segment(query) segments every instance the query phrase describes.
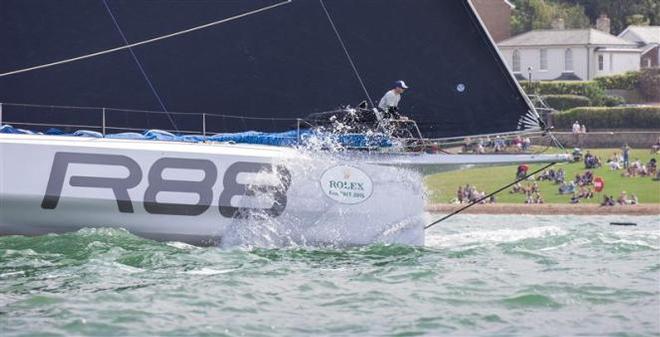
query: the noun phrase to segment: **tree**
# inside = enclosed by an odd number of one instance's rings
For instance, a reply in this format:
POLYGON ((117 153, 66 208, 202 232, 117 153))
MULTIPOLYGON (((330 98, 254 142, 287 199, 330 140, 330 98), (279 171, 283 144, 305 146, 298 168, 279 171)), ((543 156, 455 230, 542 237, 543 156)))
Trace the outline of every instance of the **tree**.
POLYGON ((631 24, 638 25, 660 25, 660 1, 656 0, 514 0, 515 9, 512 18, 512 31, 517 34, 534 29, 546 29, 551 27, 552 19, 563 18, 567 28, 586 28, 594 24, 601 14, 607 14, 611 21, 612 34, 618 34, 631 24))
POLYGON ((578 4, 561 3, 550 0, 514 0, 515 7, 512 17, 512 30, 515 35, 524 32, 535 29, 550 29, 553 21, 559 18, 563 19, 566 28, 585 28, 590 26, 590 19, 585 15, 584 8, 578 4))
POLYGON ((606 14, 610 17, 612 30, 612 34, 617 34, 624 30, 630 24, 641 24, 660 25, 660 1, 656 0, 551 0, 559 3, 559 2, 571 5, 579 5, 584 7, 586 15, 589 17, 592 23, 602 14, 606 14))

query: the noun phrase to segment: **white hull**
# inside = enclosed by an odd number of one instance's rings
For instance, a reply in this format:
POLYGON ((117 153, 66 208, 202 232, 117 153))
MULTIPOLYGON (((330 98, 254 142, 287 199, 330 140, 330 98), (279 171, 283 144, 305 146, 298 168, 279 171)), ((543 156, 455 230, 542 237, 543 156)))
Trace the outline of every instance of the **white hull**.
POLYGON ((292 148, 252 145, 144 141, 55 136, 0 134, 0 235, 36 235, 68 232, 87 227, 107 227, 124 228, 133 233, 150 239, 180 241, 198 245, 242 245, 277 246, 294 244, 346 246, 371 244, 376 242, 420 245, 424 244, 424 192, 421 178, 424 171, 439 171, 467 166, 558 161, 566 161, 566 156, 548 155, 479 155, 371 154, 358 152, 350 154, 312 154, 292 148))
POLYGON ((33 235, 68 232, 87 227, 120 227, 138 235, 159 240, 175 240, 194 244, 249 245, 309 244, 316 245, 361 245, 380 242, 422 245, 424 241, 422 213, 424 205, 423 190, 419 172, 307 155, 294 149, 266 146, 114 140, 70 137, 18 135, 0 135, 0 235, 18 234, 33 235), (345 175, 337 179, 371 187, 371 193, 342 199, 325 193, 342 193, 341 189, 324 192, 320 179, 331 169, 345 175), (250 173, 256 166, 261 173, 250 173), (240 207, 252 209, 236 211, 240 207))

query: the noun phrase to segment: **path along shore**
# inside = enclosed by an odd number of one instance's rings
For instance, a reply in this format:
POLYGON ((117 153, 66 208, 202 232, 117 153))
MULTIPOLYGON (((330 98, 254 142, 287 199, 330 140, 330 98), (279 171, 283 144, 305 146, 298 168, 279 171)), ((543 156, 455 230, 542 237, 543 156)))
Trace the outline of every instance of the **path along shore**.
MULTIPOLYGON (((517 204, 498 203, 494 204, 481 204, 475 205, 463 211, 464 213, 475 214, 520 214, 543 215, 660 215, 660 204, 617 205, 608 207, 595 204, 517 204)), ((437 213, 450 213, 467 204, 429 204, 426 208, 427 211, 437 213)))

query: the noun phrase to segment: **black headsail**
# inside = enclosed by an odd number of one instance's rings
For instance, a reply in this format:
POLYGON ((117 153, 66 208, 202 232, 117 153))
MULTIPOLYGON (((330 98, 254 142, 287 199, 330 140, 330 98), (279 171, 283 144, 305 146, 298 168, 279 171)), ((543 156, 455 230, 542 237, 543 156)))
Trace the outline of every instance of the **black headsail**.
MULTIPOLYGON (((411 87, 400 103, 402 113, 416 119, 425 137, 440 137, 516 131, 521 119, 533 109, 510 74, 468 0, 294 0, 287 4, 262 13, 133 49, 169 110, 270 118, 294 118, 368 100, 368 94, 376 103, 395 80, 403 79, 411 87)), ((124 44, 101 1, 79 0, 44 1, 30 0, 2 0, 0 9, 0 73, 86 54, 124 44)), ((0 101, 60 105, 120 107, 153 110, 161 109, 128 51, 124 51, 0 78, 0 101)), ((207 1, 107 1, 129 42, 141 41, 281 2, 277 0, 207 1)), ((283 130, 294 126, 290 121, 247 119, 241 120, 209 119, 209 130, 238 131, 249 129, 265 131, 283 130)), ((123 115, 123 122, 133 127, 170 128, 166 119, 148 122, 138 113, 123 115)), ((181 121, 183 129, 200 129, 196 121, 181 121)), ((71 120, 81 121, 85 118, 71 113, 71 120)))

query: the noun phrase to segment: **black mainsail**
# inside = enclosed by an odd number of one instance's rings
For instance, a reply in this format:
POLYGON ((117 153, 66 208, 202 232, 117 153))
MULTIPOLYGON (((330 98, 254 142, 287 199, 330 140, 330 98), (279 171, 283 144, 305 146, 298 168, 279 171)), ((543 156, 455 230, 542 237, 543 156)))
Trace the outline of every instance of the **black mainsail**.
MULTIPOLYGON (((209 130, 238 131, 246 130, 279 131, 294 127, 290 121, 271 118, 301 118, 311 113, 331 110, 345 104, 356 104, 364 100, 377 101, 395 80, 404 79, 411 87, 400 103, 401 111, 417 121, 425 137, 440 137, 516 131, 522 118, 535 112, 509 72, 468 0, 294 0, 268 11, 134 49, 169 110, 250 117, 242 120, 218 118, 209 119, 209 130)), ((0 7, 0 73, 77 56, 122 45, 122 40, 101 1, 77 0, 46 1, 30 0, 2 0, 0 7)), ((161 107, 145 83, 128 51, 123 51, 24 73, 0 77, 0 101, 59 105, 116 107, 157 110, 161 107)), ((129 42, 140 41, 283 2, 276 0, 218 1, 108 1, 129 42)), ((124 113, 118 123, 138 128, 172 128, 166 119, 149 119, 138 113, 124 113)), ((199 121, 182 118, 179 122, 182 129, 198 129, 199 121)), ((86 121, 85 111, 73 111, 66 115, 72 120, 86 121)), ((31 113, 27 108, 21 112, 23 119, 31 113)))

